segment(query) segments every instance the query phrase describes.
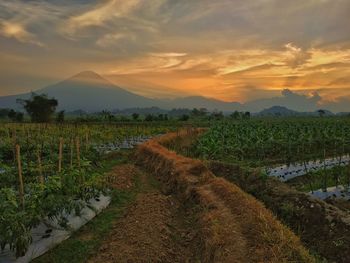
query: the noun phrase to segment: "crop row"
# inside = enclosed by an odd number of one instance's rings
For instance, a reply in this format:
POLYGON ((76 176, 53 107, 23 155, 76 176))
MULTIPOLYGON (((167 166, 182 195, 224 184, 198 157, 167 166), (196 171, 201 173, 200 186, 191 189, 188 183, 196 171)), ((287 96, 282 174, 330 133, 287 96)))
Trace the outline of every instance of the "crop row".
POLYGON ((1 249, 12 249, 18 257, 23 255, 32 241, 31 230, 45 220, 53 220, 58 222, 62 227, 66 227, 67 221, 64 215, 71 213, 79 214, 82 208, 87 205, 87 201, 97 197, 106 190, 106 185, 99 171, 100 166, 101 152, 97 146, 102 145, 114 145, 126 142, 134 143, 136 138, 144 138, 166 132, 169 128, 158 126, 145 126, 139 125, 129 126, 107 125, 79 125, 67 124, 63 125, 43 124, 6 124, 0 126, 0 243, 1 249))
POLYGON ((197 153, 204 158, 242 162, 248 162, 254 166, 268 166, 278 164, 289 164, 302 161, 320 160, 331 157, 336 157, 346 155, 350 153, 350 121, 345 119, 314 119, 292 119, 270 120, 255 120, 236 122, 223 122, 212 127, 198 140, 196 148, 197 153))

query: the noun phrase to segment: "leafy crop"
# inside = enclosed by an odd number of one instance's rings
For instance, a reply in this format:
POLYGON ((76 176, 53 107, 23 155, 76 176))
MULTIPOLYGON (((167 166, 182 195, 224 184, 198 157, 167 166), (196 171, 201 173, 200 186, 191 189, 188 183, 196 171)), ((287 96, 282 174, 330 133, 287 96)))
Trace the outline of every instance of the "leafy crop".
POLYGON ((300 161, 305 161, 321 159, 328 157, 342 156, 350 153, 350 121, 345 119, 321 119, 312 118, 308 119, 296 119, 266 120, 262 119, 236 122, 228 121, 217 123, 205 134, 198 140, 195 151, 202 157, 210 159, 226 160, 242 162, 248 162, 254 166, 267 165, 282 163, 288 164, 300 161))
POLYGON ((100 145, 121 143, 125 140, 133 140, 134 137, 155 135, 167 131, 168 127, 132 125, 126 126, 112 125, 44 124, 1 124, 0 129, 0 245, 3 250, 7 245, 11 250, 15 251, 17 256, 21 256, 25 253, 32 241, 31 234, 31 229, 43 221, 54 220, 60 223, 61 227, 67 227, 65 215, 73 212, 78 215, 83 207, 88 204, 89 200, 98 196, 107 189, 103 177, 98 171, 99 164, 102 152, 97 149, 100 145), (16 151, 16 145, 20 147, 20 157, 16 151), (21 193, 21 181, 23 185, 23 197, 21 193))

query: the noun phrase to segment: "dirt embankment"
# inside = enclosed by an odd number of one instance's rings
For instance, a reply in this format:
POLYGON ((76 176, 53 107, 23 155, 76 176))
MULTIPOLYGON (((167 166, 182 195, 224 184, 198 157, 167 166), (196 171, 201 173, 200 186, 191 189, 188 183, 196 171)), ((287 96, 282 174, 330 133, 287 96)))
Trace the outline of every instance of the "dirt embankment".
POLYGON ((180 201, 188 206, 196 208, 196 224, 198 228, 197 234, 200 241, 199 246, 199 256, 200 262, 299 262, 314 262, 314 260, 303 247, 300 241, 288 228, 284 226, 257 200, 244 192, 235 185, 222 178, 215 177, 200 161, 186 158, 168 150, 161 145, 175 139, 179 134, 169 134, 156 140, 149 141, 139 147, 136 154, 137 162, 158 177, 164 192, 170 195, 175 195, 180 201))
POLYGON ((251 194, 261 201, 271 210, 296 233, 300 236, 305 246, 316 252, 327 259, 331 262, 350 262, 350 214, 339 209, 335 206, 326 203, 322 201, 311 197, 304 193, 294 190, 287 185, 273 178, 264 178, 257 175, 258 173, 252 171, 242 170, 238 165, 226 164, 219 162, 210 162, 208 165, 209 169, 216 175, 224 178, 236 184, 246 192, 251 194))

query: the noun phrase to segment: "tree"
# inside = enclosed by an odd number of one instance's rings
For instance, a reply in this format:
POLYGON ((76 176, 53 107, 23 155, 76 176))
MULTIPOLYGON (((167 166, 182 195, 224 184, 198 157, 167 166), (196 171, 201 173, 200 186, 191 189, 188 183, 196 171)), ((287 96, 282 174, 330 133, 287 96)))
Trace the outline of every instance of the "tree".
POLYGON ((137 113, 133 113, 132 116, 133 120, 136 121, 139 119, 139 114, 137 113))
POLYGON ((195 116, 199 116, 200 114, 200 112, 197 108, 193 108, 193 110, 191 112, 192 115, 195 116))
POLYGON ((190 117, 189 115, 185 114, 184 114, 178 119, 181 121, 188 121, 190 117))
POLYGON ((24 118, 24 114, 21 112, 17 112, 16 114, 16 118, 15 118, 17 122, 22 122, 24 118))
POLYGON ((213 119, 219 120, 224 118, 224 116, 223 112, 215 110, 215 111, 212 112, 211 117, 213 119))
POLYGON ((159 114, 157 119, 159 120, 157 121, 163 121, 164 119, 164 114, 159 114))
POLYGON ((63 110, 59 112, 58 113, 56 118, 56 122, 61 123, 63 123, 65 118, 65 111, 63 110))
POLYGON ((322 117, 326 114, 325 110, 320 109, 319 111, 318 109, 319 116, 322 117))
POLYGON ((247 112, 244 113, 243 117, 246 119, 250 119, 251 115, 251 113, 247 111, 247 112))
POLYGON ((198 109, 197 108, 193 108, 193 110, 191 112, 192 115, 197 117, 206 116, 208 112, 206 108, 202 108, 198 109))
POLYGON ((0 109, 0 118, 3 119, 7 117, 8 117, 8 115, 10 111, 9 109, 0 109))
POLYGON ((49 122, 56 109, 58 105, 58 101, 54 98, 50 98, 45 94, 38 95, 34 93, 32 93, 32 95, 30 99, 26 100, 18 100, 18 102, 22 104, 24 108, 27 112, 33 122, 49 122))
POLYGON ((240 112, 236 111, 235 111, 229 116, 232 118, 236 120, 239 119, 241 115, 240 112))
POLYGON ((147 114, 145 118, 145 121, 148 122, 155 120, 154 119, 153 115, 149 114, 147 114))
POLYGON ((111 112, 107 110, 103 110, 100 114, 101 115, 103 120, 111 122, 114 118, 115 117, 111 112))
POLYGON ((209 113, 208 112, 207 108, 200 108, 199 112, 200 110, 200 113, 201 116, 205 116, 209 113))
POLYGON ((8 112, 8 115, 7 115, 10 120, 15 121, 16 119, 16 111, 12 109, 8 112))
POLYGON ((7 115, 10 120, 14 122, 22 122, 24 118, 24 114, 21 112, 16 112, 16 111, 12 109, 8 111, 8 115, 7 115))

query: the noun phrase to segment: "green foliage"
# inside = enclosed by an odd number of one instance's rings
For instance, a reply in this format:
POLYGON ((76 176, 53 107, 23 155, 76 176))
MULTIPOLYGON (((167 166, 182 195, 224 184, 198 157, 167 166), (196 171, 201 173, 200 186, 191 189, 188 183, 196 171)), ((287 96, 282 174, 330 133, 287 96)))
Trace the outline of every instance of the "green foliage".
POLYGON ((213 125, 207 133, 200 138, 196 147, 199 154, 203 158, 233 161, 241 161, 248 162, 257 167, 263 165, 269 165, 279 163, 293 163, 299 161, 307 161, 342 155, 350 153, 350 122, 345 119, 312 118, 308 119, 282 119, 278 120, 264 119, 257 119, 249 121, 243 120, 238 122, 226 121, 218 122, 213 125))
POLYGON ((16 111, 12 109, 8 111, 7 116, 11 121, 16 122, 22 122, 24 118, 24 114, 21 112, 16 112, 16 111))
POLYGON ((48 98, 46 94, 38 95, 34 93, 33 93, 31 98, 27 100, 23 100, 19 101, 27 112, 31 118, 32 122, 49 122, 58 105, 58 101, 56 99, 52 98, 48 98))
POLYGON ((0 237, 0 245, 3 249, 7 244, 19 256, 24 254, 31 242, 30 230, 45 219, 57 220, 62 227, 67 227, 67 220, 63 215, 70 213, 80 214, 81 209, 92 199, 107 191, 105 179, 101 171, 103 155, 94 146, 124 141, 126 138, 153 135, 165 132, 168 128, 154 125, 150 126, 87 125, 69 124, 5 124, 0 127, 0 237), (14 150, 16 144, 21 145, 21 155, 24 183, 24 205, 19 197, 19 187, 17 162, 14 150), (62 147, 61 172, 58 171, 60 137, 63 142, 62 147), (38 161, 40 156, 41 167, 38 161))
POLYGON ((188 121, 190 117, 190 116, 186 114, 182 114, 184 115, 180 116, 179 120, 182 121, 188 121))
POLYGON ((57 115, 56 122, 61 123, 63 123, 65 118, 65 111, 59 111, 57 115))
POLYGON ((138 113, 134 113, 133 112, 132 117, 134 121, 138 120, 139 116, 139 114, 138 113))

